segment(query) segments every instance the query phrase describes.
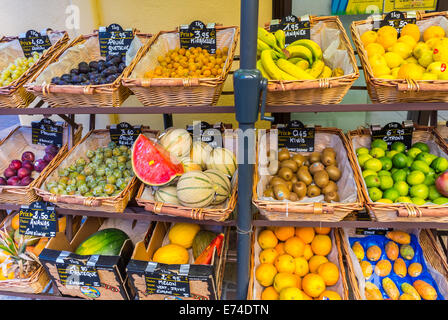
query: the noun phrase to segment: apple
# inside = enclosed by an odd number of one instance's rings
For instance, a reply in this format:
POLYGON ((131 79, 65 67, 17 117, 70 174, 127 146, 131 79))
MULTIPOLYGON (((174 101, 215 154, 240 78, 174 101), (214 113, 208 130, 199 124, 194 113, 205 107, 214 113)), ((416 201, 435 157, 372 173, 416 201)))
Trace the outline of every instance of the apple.
POLYGON ((441 194, 446 197, 448 197, 448 171, 445 171, 436 178, 435 184, 437 191, 441 194))

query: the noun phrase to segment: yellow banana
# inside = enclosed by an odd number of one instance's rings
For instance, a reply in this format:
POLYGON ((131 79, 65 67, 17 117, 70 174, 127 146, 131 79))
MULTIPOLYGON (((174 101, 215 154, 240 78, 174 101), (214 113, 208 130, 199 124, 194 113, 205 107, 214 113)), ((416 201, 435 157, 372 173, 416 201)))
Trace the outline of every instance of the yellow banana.
POLYGON ((277 80, 281 80, 282 78, 280 71, 275 62, 273 59, 273 56, 274 50, 270 49, 272 50, 265 50, 261 52, 261 59, 262 66, 271 79, 277 80))
POLYGON ((277 29, 279 30, 275 31, 274 35, 277 41, 278 45, 281 49, 284 49, 285 47, 285 32, 281 29, 277 29))
POLYGON ((332 76, 335 77, 339 77, 344 75, 344 71, 340 68, 335 68, 332 73, 332 76))
POLYGON ((316 60, 311 66, 310 75, 314 77, 315 78, 317 78, 322 72, 324 70, 325 64, 322 60, 316 60))
POLYGON ((303 70, 304 70, 308 69, 310 65, 308 61, 306 60, 302 60, 298 62, 295 65, 299 67, 303 70))
POLYGON ((272 48, 270 49, 273 49, 277 51, 282 52, 282 50, 278 47, 276 38, 275 38, 274 34, 270 33, 266 30, 263 28, 259 27, 258 30, 258 39, 259 39, 264 42, 272 48))
POLYGON ((297 40, 290 44, 289 46, 292 46, 301 45, 306 47, 312 52, 313 56, 313 61, 318 60, 323 58, 323 54, 322 50, 318 44, 312 40, 308 39, 299 39, 301 40, 297 40))
POLYGON ((309 80, 316 79, 313 77, 297 66, 290 62, 285 59, 278 59, 277 64, 278 68, 291 75, 297 80, 309 80))
POLYGON ((291 81, 296 80, 297 80, 296 78, 288 73, 283 71, 284 70, 279 69, 281 73, 282 79, 283 80, 291 81))
POLYGON ((266 50, 272 49, 271 48, 268 44, 263 41, 259 39, 257 39, 257 50, 261 51, 266 50))
POLYGON ((324 66, 324 68, 322 72, 318 77, 319 78, 330 78, 332 74, 332 70, 328 66, 324 66))
POLYGON ((287 59, 289 62, 296 64, 301 61, 305 61, 304 60, 303 58, 296 57, 287 59))
POLYGON ((289 52, 289 58, 299 57, 304 59, 308 61, 311 65, 313 62, 313 55, 311 51, 306 47, 298 45, 299 46, 289 46, 285 49, 289 52))
POLYGON ((261 60, 257 60, 256 67, 261 73, 263 77, 268 79, 268 80, 270 79, 269 75, 268 75, 263 67, 261 60))

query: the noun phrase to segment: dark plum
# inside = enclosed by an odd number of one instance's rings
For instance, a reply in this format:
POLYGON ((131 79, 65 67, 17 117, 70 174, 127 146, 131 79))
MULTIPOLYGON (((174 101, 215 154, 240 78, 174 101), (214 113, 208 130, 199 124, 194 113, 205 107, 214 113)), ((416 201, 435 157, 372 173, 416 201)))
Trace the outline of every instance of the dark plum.
POLYGON ((29 176, 25 176, 27 177, 22 178, 19 183, 20 186, 28 186, 34 179, 29 176))
POLYGON ((106 67, 105 62, 104 60, 100 60, 99 62, 98 60, 98 65, 97 69, 99 73, 100 72, 103 71, 106 67))
POLYGON ((46 154, 43 159, 44 161, 48 162, 48 163, 52 161, 55 156, 54 154, 46 154))
POLYGON ((75 68, 71 70, 70 73, 72 76, 75 75, 79 75, 79 70, 75 68))
POLYGON ((22 167, 25 168, 29 169, 30 171, 34 171, 34 164, 30 161, 26 160, 22 163, 22 167))
POLYGON ((20 182, 21 179, 17 176, 13 176, 9 178, 8 177, 7 184, 7 185, 12 186, 18 186, 20 182))
POLYGON ((81 81, 82 83, 81 76, 79 75, 73 75, 72 78, 71 83, 76 84, 80 83, 81 81))
POLYGON ((23 178, 31 175, 31 171, 29 169, 25 168, 21 168, 17 171, 17 175, 20 179, 24 179, 23 178))
POLYGON ((34 163, 35 171, 40 172, 44 170, 44 169, 48 164, 48 162, 43 159, 39 159, 34 163))
POLYGON ((0 185, 7 185, 7 180, 5 178, 1 177, 0 178, 0 185))
POLYGON ((60 81, 61 80, 60 77, 54 77, 51 79, 51 83, 54 84, 58 84, 60 81))
POLYGON ((97 70, 98 68, 98 62, 96 61, 91 61, 89 64, 89 66, 91 70, 93 69, 97 70))
POLYGON ((56 155, 58 153, 59 149, 56 145, 50 144, 52 145, 48 145, 45 149, 45 153, 47 154, 51 154, 56 155))
POLYGON ((124 55, 121 57, 121 61, 124 63, 126 63, 126 55, 124 55))
POLYGON ((118 70, 120 73, 124 71, 123 70, 126 68, 126 64, 124 63, 120 63, 118 67, 118 70))
POLYGON ((9 168, 13 169, 17 171, 18 170, 22 167, 22 163, 21 161, 16 159, 17 160, 12 160, 9 166, 9 168))
POLYGON ((35 161, 35 157, 34 153, 30 151, 27 151, 22 154, 21 159, 23 161, 28 160, 32 162, 35 161))
POLYGON ((9 167, 4 170, 4 176, 7 180, 8 179, 11 177, 16 176, 17 172, 18 171, 13 169, 9 167))
POLYGON ((113 83, 116 79, 117 77, 114 75, 110 75, 106 78, 106 82, 109 83, 113 83))
POLYGON ((62 80, 68 83, 71 82, 71 75, 69 74, 64 74, 59 78, 62 80))

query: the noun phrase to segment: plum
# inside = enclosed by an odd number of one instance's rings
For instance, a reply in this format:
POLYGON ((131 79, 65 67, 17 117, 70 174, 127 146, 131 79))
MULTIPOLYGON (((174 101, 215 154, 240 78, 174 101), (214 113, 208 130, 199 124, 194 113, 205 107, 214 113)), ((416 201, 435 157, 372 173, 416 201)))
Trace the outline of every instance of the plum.
POLYGON ((12 160, 9 166, 9 168, 16 170, 16 171, 20 169, 22 166, 23 165, 21 161, 16 159, 17 160, 12 160))
POLYGON ((40 172, 44 170, 44 169, 48 164, 48 162, 43 159, 38 159, 34 164, 35 171, 40 172))
POLYGON ((27 177, 22 178, 19 183, 20 186, 28 186, 34 179, 29 176, 25 176, 27 177))
POLYGON ((47 154, 51 154, 56 155, 58 153, 59 149, 56 145, 50 144, 52 145, 48 145, 45 149, 45 153, 47 154))
POLYGON ((27 151, 23 153, 21 159, 23 161, 28 160, 32 162, 35 161, 35 157, 34 153, 30 151, 27 151))
POLYGON ((7 185, 7 180, 5 178, 1 177, 0 178, 0 185, 7 185))
POLYGON ((9 179, 11 177, 16 176, 17 172, 18 171, 9 167, 6 170, 5 168, 4 175, 6 179, 9 179))
POLYGON ((17 171, 17 175, 20 179, 24 179, 23 178, 31 175, 31 171, 29 169, 25 168, 21 168, 17 171))
POLYGON ((17 176, 13 176, 9 178, 8 177, 7 184, 7 185, 12 186, 18 186, 20 182, 21 179, 17 176))
POLYGON ((48 163, 52 161, 55 156, 54 154, 46 154, 43 159, 44 161, 48 162, 48 163))
POLYGON ((34 165, 31 161, 27 160, 26 160, 22 163, 22 167, 25 168, 29 169, 30 171, 34 171, 34 165))

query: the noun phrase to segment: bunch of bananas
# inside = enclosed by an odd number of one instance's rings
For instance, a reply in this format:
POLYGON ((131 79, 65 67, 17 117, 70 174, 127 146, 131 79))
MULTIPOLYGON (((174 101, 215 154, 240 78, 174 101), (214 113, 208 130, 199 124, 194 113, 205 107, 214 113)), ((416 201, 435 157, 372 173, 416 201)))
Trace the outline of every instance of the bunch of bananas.
POLYGON ((270 80, 311 80, 321 78, 337 77, 345 74, 340 67, 333 70, 324 63, 322 50, 316 42, 308 39, 301 39, 294 42, 285 47, 285 32, 281 30, 271 33, 263 28, 258 28, 257 49, 257 68, 262 74, 266 78, 270 80))

